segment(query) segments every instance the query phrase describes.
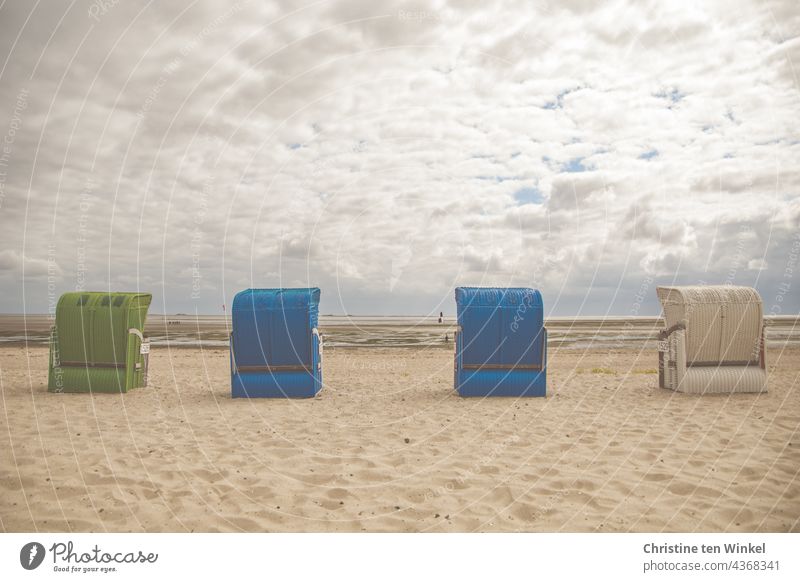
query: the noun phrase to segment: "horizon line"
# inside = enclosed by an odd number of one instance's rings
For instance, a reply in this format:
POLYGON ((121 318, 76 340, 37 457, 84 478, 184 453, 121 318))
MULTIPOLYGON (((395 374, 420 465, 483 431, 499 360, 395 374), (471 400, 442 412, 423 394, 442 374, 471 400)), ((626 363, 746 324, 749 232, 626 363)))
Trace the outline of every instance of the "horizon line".
MULTIPOLYGON (((605 315, 555 315, 545 316, 545 319, 579 319, 583 318, 590 319, 623 319, 630 320, 663 319, 663 314, 653 315, 629 315, 607 314, 605 315)), ((319 317, 355 317, 366 318, 370 317, 379 318, 430 318, 437 319, 438 315, 424 315, 416 314, 412 315, 392 314, 328 314, 319 314, 319 317)), ((198 313, 194 314, 182 313, 150 313, 147 318, 160 317, 191 318, 196 317, 230 317, 230 313, 198 313)), ((27 316, 34 317, 55 317, 55 313, 23 313, 0 313, 0 317, 12 316, 17 317, 27 316)), ((763 319, 800 319, 800 313, 795 314, 764 314, 763 319)), ((456 318, 458 315, 445 315, 444 318, 456 318)))

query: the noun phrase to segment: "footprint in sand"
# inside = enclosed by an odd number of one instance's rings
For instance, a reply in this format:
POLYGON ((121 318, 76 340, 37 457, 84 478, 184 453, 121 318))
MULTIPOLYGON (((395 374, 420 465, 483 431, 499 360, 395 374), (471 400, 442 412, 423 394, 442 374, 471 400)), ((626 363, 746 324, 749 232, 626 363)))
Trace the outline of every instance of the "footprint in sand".
POLYGON ((668 488, 669 492, 675 495, 684 496, 691 494, 695 490, 695 486, 691 484, 683 482, 675 482, 670 484, 668 488))
POLYGON ((670 474, 664 473, 651 472, 644 475, 643 479, 647 481, 654 482, 660 482, 667 481, 673 478, 675 476, 670 474))
POLYGON ((299 481, 306 485, 316 486, 320 486, 328 484, 335 480, 335 476, 330 474, 314 473, 294 477, 299 481))
POLYGON ((343 500, 352 495, 348 491, 342 488, 333 488, 328 490, 325 494, 329 499, 336 500, 343 500))
POLYGON ((295 448, 279 447, 270 449, 270 455, 279 459, 287 459, 296 456, 300 451, 300 449, 295 448))
POLYGON ((676 482, 678 483, 673 483, 667 488, 671 493, 682 496, 691 495, 694 497, 702 497, 715 499, 721 497, 723 494, 721 490, 704 486, 697 486, 684 482, 676 482))
POLYGON ((222 480, 226 479, 229 475, 229 471, 225 470, 220 471, 216 470, 196 469, 192 471, 192 475, 201 479, 209 483, 215 483, 222 480))

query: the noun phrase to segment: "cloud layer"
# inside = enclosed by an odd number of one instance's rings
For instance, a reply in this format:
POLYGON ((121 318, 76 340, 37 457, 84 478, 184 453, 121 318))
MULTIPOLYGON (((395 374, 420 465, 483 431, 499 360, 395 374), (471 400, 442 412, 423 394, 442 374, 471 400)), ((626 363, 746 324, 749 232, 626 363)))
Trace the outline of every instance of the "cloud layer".
POLYGON ((0 8, 0 222, 0 312, 45 311, 49 294, 75 289, 140 289, 154 292, 154 311, 216 313, 242 287, 322 286, 324 313, 423 313, 453 310, 452 289, 458 285, 530 285, 540 287, 552 314, 656 314, 655 284, 731 282, 759 287, 768 313, 799 311, 797 252, 800 248, 800 12, 793 1, 688 4, 507 1, 501 8, 476 2, 236 2, 139 3, 124 1, 51 4, 10 1, 0 8))

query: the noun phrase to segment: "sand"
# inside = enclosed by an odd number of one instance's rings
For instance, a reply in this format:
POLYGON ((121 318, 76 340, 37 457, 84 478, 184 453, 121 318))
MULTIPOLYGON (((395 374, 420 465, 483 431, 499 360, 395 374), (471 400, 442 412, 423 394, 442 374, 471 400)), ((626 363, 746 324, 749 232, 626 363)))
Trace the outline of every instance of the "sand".
POLYGON ((0 355, 0 530, 7 531, 549 531, 800 531, 800 350, 771 351, 768 394, 696 397, 657 389, 655 352, 551 350, 547 399, 461 399, 452 391, 452 353, 445 349, 342 349, 325 351, 325 389, 314 401, 230 400, 228 351, 154 348, 149 386, 124 395, 50 394, 46 392, 47 349, 43 347, 2 347, 0 355))

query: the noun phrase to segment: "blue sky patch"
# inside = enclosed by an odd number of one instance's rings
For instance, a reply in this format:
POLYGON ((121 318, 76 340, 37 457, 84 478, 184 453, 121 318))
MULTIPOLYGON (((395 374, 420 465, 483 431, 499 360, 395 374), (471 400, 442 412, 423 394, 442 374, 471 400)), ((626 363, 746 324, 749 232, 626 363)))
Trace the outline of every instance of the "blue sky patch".
POLYGON ((563 107, 563 103, 564 97, 570 93, 580 90, 582 88, 579 86, 564 90, 557 94, 555 101, 549 101, 542 107, 545 109, 559 109, 563 107))
POLYGON ((687 94, 680 92, 677 88, 673 87, 669 89, 664 89, 654 94, 654 96, 665 99, 669 100, 673 104, 677 103, 685 98, 687 94))
POLYGON ((541 191, 536 187, 531 186, 529 187, 524 187, 516 191, 513 196, 519 205, 528 204, 540 204, 544 202, 544 197, 541 191))
POLYGON ((580 157, 571 160, 563 167, 563 171, 570 173, 574 173, 583 172, 589 171, 591 168, 584 165, 582 161, 586 158, 580 157))
POLYGON ((654 149, 649 150, 643 153, 638 156, 639 159, 649 160, 653 158, 658 156, 659 154, 658 150, 654 149))

